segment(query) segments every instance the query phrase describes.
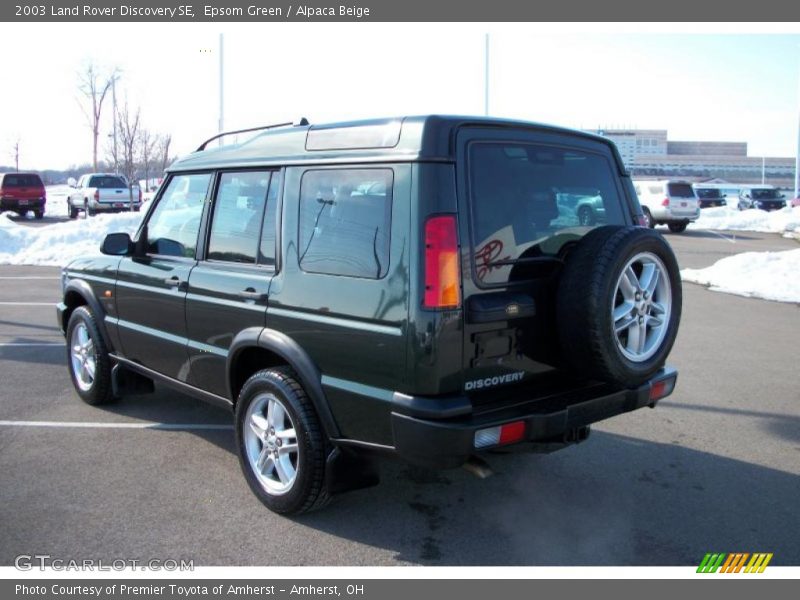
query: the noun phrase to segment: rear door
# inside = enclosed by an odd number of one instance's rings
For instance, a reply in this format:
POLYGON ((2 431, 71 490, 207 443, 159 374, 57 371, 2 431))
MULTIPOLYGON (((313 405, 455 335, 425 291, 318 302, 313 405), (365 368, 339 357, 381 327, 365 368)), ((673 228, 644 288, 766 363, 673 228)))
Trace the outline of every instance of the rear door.
POLYGON ((191 363, 190 384, 223 397, 227 396, 226 383, 226 368, 228 352, 235 335, 249 327, 264 327, 269 288, 276 269, 276 219, 282 175, 277 171, 261 170, 221 172, 217 179, 209 232, 205 246, 200 255, 204 257, 192 271, 189 280, 186 314, 188 337, 188 350, 191 363))
POLYGON ((554 372, 560 356, 555 333, 555 287, 566 250, 594 227, 606 224, 630 224, 634 211, 625 195, 619 166, 611 149, 606 143, 577 136, 518 130, 465 129, 458 134, 458 175, 460 227, 463 266, 464 330, 464 390, 475 392, 537 380, 554 372), (586 206, 594 208, 591 223, 582 216, 586 206))
POLYGON ((127 358, 165 375, 186 382, 189 375, 189 360, 185 308, 189 277, 196 263, 196 253, 201 222, 212 177, 210 173, 177 174, 170 179, 164 192, 148 216, 148 220, 140 232, 147 240, 146 255, 139 257, 126 257, 121 260, 118 271, 116 291, 119 333, 124 354, 127 358))

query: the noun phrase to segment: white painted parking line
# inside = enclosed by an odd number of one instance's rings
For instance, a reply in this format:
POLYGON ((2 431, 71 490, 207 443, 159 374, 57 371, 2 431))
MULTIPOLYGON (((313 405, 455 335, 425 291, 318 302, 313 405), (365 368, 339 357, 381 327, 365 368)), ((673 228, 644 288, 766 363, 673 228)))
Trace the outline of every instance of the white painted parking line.
POLYGON ((61 347, 65 346, 66 342, 38 342, 34 343, 20 342, 11 342, 7 343, 3 342, 0 342, 0 347, 61 347))
POLYGON ((52 302, 0 302, 0 305, 9 306, 44 306, 55 307, 56 303, 52 302))
POLYGON ((61 428, 98 428, 121 429, 145 429, 168 430, 232 430, 234 425, 222 424, 191 424, 148 422, 123 423, 105 422, 68 422, 46 421, 22 421, 0 420, 0 426, 17 427, 38 427, 61 428))

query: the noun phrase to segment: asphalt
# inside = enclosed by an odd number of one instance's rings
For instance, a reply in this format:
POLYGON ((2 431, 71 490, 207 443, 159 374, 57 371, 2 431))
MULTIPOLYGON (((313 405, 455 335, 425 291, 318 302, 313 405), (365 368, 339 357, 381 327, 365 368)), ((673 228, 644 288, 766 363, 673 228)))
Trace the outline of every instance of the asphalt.
MULTIPOLYGON (((103 409, 87 406, 73 393, 65 364, 66 353, 51 304, 60 294, 57 268, 1 266, 0 273, 0 399, 0 420, 106 424, 154 422, 220 425, 221 429, 162 430, 103 427, 0 426, 0 565, 12 565, 15 555, 41 553, 64 559, 193 559, 196 565, 697 565, 706 552, 773 552, 773 565, 800 565, 797 506, 800 493, 800 393, 797 376, 800 306, 715 293, 691 284, 684 285, 684 312, 678 339, 669 361, 681 371, 676 392, 654 410, 644 409, 597 424, 587 442, 552 455, 510 454, 489 458, 496 475, 481 481, 463 470, 432 472, 389 461, 382 465, 380 486, 339 496, 323 511, 295 518, 275 516, 255 500, 240 473, 228 413, 160 388, 151 396, 131 397, 103 409)), ((766 234, 738 234, 735 241, 709 232, 667 233, 683 267, 702 267, 736 251, 797 249, 797 242, 766 234)))

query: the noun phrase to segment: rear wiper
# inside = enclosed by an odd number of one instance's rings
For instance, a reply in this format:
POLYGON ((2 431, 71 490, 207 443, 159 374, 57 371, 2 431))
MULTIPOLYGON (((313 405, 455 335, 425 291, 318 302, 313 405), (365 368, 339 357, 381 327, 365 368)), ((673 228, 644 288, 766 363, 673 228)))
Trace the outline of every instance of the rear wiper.
POLYGON ((528 258, 504 259, 478 265, 484 267, 489 267, 509 265, 521 263, 556 263, 563 264, 563 259, 556 257, 526 257, 528 258))

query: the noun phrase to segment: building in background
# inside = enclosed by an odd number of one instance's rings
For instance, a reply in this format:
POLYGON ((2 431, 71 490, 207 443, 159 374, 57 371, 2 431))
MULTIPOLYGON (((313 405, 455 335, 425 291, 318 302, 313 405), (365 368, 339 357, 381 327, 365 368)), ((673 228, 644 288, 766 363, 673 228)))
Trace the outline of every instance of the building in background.
POLYGON ((614 141, 626 166, 635 178, 655 178, 678 177, 692 181, 723 180, 733 183, 759 183, 762 179, 762 165, 765 183, 784 188, 794 187, 795 157, 751 157, 747 155, 747 142, 685 141, 669 141, 666 130, 617 129, 600 129, 595 132, 614 141))

